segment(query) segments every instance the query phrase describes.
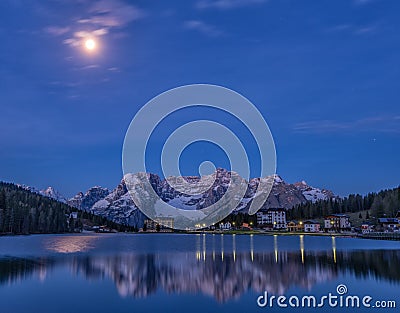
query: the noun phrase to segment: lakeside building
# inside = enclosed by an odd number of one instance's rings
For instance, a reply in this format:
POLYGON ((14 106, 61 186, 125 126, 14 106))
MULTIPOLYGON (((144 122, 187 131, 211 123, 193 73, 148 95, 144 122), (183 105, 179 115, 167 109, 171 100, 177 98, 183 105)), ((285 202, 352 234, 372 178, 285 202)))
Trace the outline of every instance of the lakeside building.
POLYGON ((303 223, 304 227, 304 232, 311 232, 315 233, 320 231, 320 224, 317 222, 312 220, 308 220, 303 223))
POLYGON ((295 221, 291 221, 287 223, 287 228, 289 232, 303 232, 304 230, 304 226, 303 222, 295 221))
POLYGON ((368 223, 363 223, 361 226, 361 233, 363 234, 367 234, 373 232, 374 232, 374 227, 371 223, 367 222, 368 223))
POLYGON ((336 232, 349 231, 351 230, 351 224, 349 218, 349 216, 344 214, 332 214, 330 215, 325 217, 324 220, 324 227, 325 231, 332 231, 336 232))
POLYGON ((286 215, 286 210, 283 208, 270 208, 268 209, 262 209, 257 212, 257 221, 258 227, 267 228, 265 229, 274 230, 286 230, 287 228, 286 215))
POLYGON ((320 230, 320 223, 316 222, 318 221, 310 220, 306 220, 308 221, 292 221, 288 222, 287 227, 288 231, 291 232, 319 232, 320 230))
POLYGON ((174 227, 174 219, 170 217, 159 217, 153 220, 151 218, 144 221, 145 222, 147 231, 171 231, 174 227))
POLYGON ((378 224, 380 225, 384 232, 395 232, 400 231, 400 220, 397 218, 379 218, 378 220, 378 224))
POLYGON ((220 223, 219 226, 220 230, 231 230, 232 228, 232 224, 229 222, 225 222, 227 223, 220 223))
POLYGON ((248 223, 243 222, 241 226, 241 229, 246 230, 252 230, 253 224, 252 222, 248 223))

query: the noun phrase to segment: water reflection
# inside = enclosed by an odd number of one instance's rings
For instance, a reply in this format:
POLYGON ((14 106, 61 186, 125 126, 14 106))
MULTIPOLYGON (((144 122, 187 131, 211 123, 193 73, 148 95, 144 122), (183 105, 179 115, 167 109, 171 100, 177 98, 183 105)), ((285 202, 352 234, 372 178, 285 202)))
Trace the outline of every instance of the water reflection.
POLYGON ((341 251, 307 252, 302 248, 296 252, 276 251, 266 253, 225 251, 206 251, 201 248, 206 245, 205 237, 199 237, 201 253, 197 253, 153 254, 126 254, 102 256, 72 256, 37 259, 6 258, 0 259, 0 284, 8 284, 24 280, 35 274, 39 276, 58 266, 67 266, 72 274, 82 276, 89 280, 98 279, 112 279, 121 297, 146 297, 159 291, 178 294, 185 293, 209 295, 221 302, 237 298, 249 291, 260 293, 265 290, 275 294, 282 294, 289 288, 294 286, 310 289, 317 283, 329 282, 344 274, 360 278, 383 280, 400 283, 400 268, 396 265, 400 257, 400 251, 389 250, 367 251, 341 251))
POLYGON ((304 235, 300 235, 300 246, 301 258, 303 264, 304 262, 304 235))
POLYGON ((333 235, 332 237, 332 250, 334 263, 336 263, 336 239, 333 235))
POLYGON ((48 270, 52 268, 55 264, 54 260, 46 259, 32 259, 20 258, 6 257, 0 259, 0 284, 7 284, 9 285, 13 283, 23 282, 25 280, 29 278, 33 275, 37 275, 37 279, 40 281, 44 281, 46 278, 48 270))
POLYGON ((99 238, 94 236, 70 236, 61 236, 51 237, 44 241, 44 245, 47 250, 52 251, 59 253, 68 253, 87 252, 95 247, 95 241, 99 238))

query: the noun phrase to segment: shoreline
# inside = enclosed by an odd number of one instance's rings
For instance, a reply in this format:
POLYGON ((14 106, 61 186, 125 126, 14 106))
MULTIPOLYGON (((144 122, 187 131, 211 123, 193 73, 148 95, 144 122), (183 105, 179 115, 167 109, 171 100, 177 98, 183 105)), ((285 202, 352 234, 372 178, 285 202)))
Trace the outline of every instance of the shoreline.
POLYGON ((383 240, 388 241, 400 241, 400 233, 370 233, 366 234, 348 233, 304 232, 294 232, 272 231, 248 230, 239 230, 217 231, 202 231, 164 231, 156 232, 158 231, 134 232, 104 232, 86 231, 71 233, 43 233, 21 234, 0 234, 0 238, 19 237, 42 235, 46 236, 47 235, 90 235, 95 234, 108 235, 123 234, 128 235, 163 234, 202 235, 237 235, 242 236, 246 235, 255 236, 253 235, 262 236, 298 236, 321 237, 355 238, 358 239, 383 240))
POLYGON ((103 232, 87 231, 71 233, 43 233, 21 234, 0 234, 0 238, 5 237, 21 237, 25 236, 48 235, 70 235, 93 234, 100 234, 104 235, 123 234, 135 235, 152 234, 177 234, 196 235, 200 234, 219 235, 249 235, 272 236, 314 236, 339 237, 356 238, 360 237, 356 234, 330 233, 321 233, 299 232, 283 232, 263 231, 245 230, 247 231, 235 230, 229 231, 168 231, 152 232, 148 231, 144 232, 103 232))

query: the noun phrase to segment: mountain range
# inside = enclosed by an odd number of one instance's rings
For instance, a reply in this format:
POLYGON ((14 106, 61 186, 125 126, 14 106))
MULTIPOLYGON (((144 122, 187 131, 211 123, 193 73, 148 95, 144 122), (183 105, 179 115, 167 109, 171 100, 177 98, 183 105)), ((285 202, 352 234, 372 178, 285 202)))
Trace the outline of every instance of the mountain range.
MULTIPOLYGON (((112 190, 98 186, 92 187, 84 193, 79 191, 74 197, 67 199, 58 192, 52 187, 42 190, 38 190, 34 188, 22 185, 21 187, 67 204, 78 209, 98 215, 120 224, 141 227, 146 217, 136 206, 128 192, 124 179, 112 190)), ((308 185, 305 181, 299 182, 293 184, 287 183, 277 174, 272 177, 262 178, 254 178, 249 180, 247 190, 242 200, 233 211, 236 212, 247 213, 251 202, 255 196, 260 179, 273 179, 273 186, 270 194, 262 208, 277 207, 281 207, 290 209, 299 204, 310 202, 314 203, 320 200, 335 199, 339 198, 332 191, 313 187, 308 185)), ((194 196, 183 194, 173 189, 165 179, 161 179, 157 174, 148 174, 152 187, 162 200, 177 208, 188 210, 198 210, 209 206, 219 200, 224 194, 229 186, 230 178, 230 172, 224 169, 218 168, 216 172, 215 181, 211 188, 202 194, 194 196)), ((187 176, 183 179, 193 182, 198 182, 201 177, 193 176, 187 176)))
POLYGON ((66 197, 65 197, 59 192, 52 187, 51 186, 46 189, 44 189, 40 190, 34 187, 29 186, 21 184, 17 184, 15 185, 31 192, 39 194, 48 198, 50 198, 58 201, 63 203, 67 203, 68 201, 66 197))
MULTIPOLYGON (((84 193, 80 192, 66 202, 76 208, 99 215, 118 223, 133 226, 139 226, 143 224, 145 217, 134 203, 129 194, 123 178, 113 191, 99 186, 92 187, 84 193)), ((153 188, 162 200, 177 208, 188 210, 195 210, 202 209, 209 206, 219 200, 224 194, 229 186, 230 176, 230 172, 224 169, 219 168, 216 172, 216 178, 212 187, 201 195, 191 196, 183 194, 173 189, 165 179, 161 179, 157 174, 149 174, 149 179, 153 188)), ((304 181, 293 184, 286 183, 280 176, 276 175, 265 179, 273 179, 273 186, 270 194, 263 207, 281 207, 290 209, 299 204, 309 202, 338 198, 333 192, 325 189, 321 189, 310 186, 304 181)), ((253 178, 248 183, 248 187, 245 196, 234 210, 234 212, 238 212, 247 213, 251 202, 255 195, 260 178, 253 178)), ((188 176, 183 179, 193 182, 198 182, 201 177, 193 176, 188 176)), ((49 197, 60 198, 57 192, 48 193, 49 197)))

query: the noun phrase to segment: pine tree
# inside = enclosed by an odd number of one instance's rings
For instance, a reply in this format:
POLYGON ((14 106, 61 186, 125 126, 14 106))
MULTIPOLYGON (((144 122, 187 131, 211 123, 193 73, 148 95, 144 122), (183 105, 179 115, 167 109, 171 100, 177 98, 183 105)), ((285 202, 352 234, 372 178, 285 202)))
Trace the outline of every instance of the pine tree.
POLYGON ((3 232, 4 232, 4 227, 6 212, 6 195, 4 189, 2 189, 0 193, 0 233, 3 232))

